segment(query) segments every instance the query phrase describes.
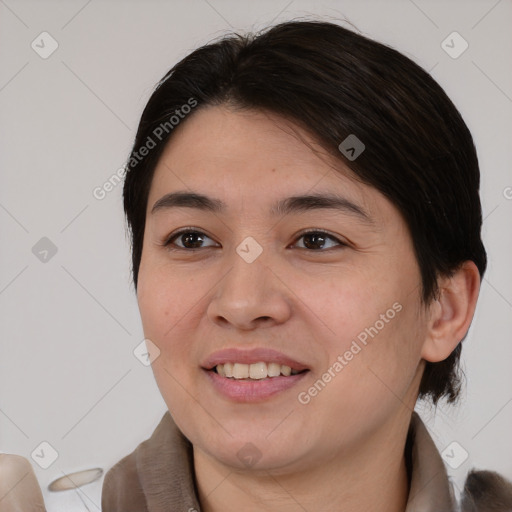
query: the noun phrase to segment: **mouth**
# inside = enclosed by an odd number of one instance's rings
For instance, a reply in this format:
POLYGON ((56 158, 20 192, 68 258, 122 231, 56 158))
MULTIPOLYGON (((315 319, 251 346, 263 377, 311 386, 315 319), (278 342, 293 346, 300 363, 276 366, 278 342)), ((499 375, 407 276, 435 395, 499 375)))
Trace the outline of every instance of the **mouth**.
POLYGON ((235 402, 250 402, 261 401, 288 390, 296 385, 311 370, 306 365, 272 349, 256 349, 242 351, 238 349, 227 349, 213 354, 201 365, 214 389, 222 395, 235 402))

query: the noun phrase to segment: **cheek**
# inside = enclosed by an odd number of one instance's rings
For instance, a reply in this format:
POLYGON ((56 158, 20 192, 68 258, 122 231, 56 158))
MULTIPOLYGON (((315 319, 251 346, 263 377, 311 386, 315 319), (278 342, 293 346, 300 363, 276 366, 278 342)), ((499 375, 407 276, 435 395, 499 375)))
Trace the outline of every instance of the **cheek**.
POLYGON ((197 269, 192 270, 176 265, 172 265, 160 254, 146 254, 141 261, 138 284, 137 298, 145 337, 157 345, 160 350, 160 356, 153 364, 153 370, 158 381, 167 383, 164 389, 175 386, 174 376, 180 383, 193 381, 201 354, 201 343, 197 343, 198 333, 201 333, 201 340, 208 339, 207 333, 208 329, 205 320, 208 296, 205 292, 213 287, 218 278, 218 273, 197 269))
POLYGON ((149 256, 142 257, 138 280, 137 298, 145 335, 150 338, 154 337, 155 341, 164 342, 178 326, 187 313, 191 311, 201 298, 195 282, 196 277, 185 275, 178 270, 169 268, 168 264, 162 262, 157 258, 149 256))
POLYGON ((330 407, 378 409, 392 402, 401 403, 396 397, 405 396, 415 375, 420 359, 421 345, 425 334, 424 325, 425 319, 418 315, 419 301, 416 272, 405 269, 400 273, 393 274, 382 270, 372 273, 370 269, 364 273, 354 274, 330 285, 323 296, 318 289, 315 293, 315 297, 323 297, 322 302, 316 304, 322 321, 332 332, 325 339, 329 362, 327 367, 336 375, 324 396, 330 407), (335 369, 331 368, 336 361, 340 362, 335 369))
POLYGON ((370 316, 361 314, 361 321, 356 329, 351 331, 351 336, 343 338, 343 343, 338 344, 335 352, 331 353, 330 361, 337 361, 341 354, 343 369, 326 399, 333 405, 337 404, 347 410, 360 411, 362 415, 380 414, 388 410, 409 402, 408 396, 414 388, 412 384, 417 375, 418 366, 420 362, 421 343, 424 333, 421 322, 416 313, 415 305, 402 300, 394 302, 383 308, 373 305, 373 312, 370 316))
POLYGON ((334 349, 338 351, 347 350, 353 340, 358 340, 364 344, 365 340, 370 340, 374 334, 389 331, 389 325, 401 316, 396 310, 399 306, 392 307, 397 301, 398 294, 393 293, 394 286, 373 274, 369 269, 364 272, 351 271, 339 273, 319 282, 309 281, 305 287, 308 291, 306 301, 316 315, 320 326, 325 327, 325 336, 329 341, 330 352, 334 349), (314 296, 315 300, 307 299, 314 296))
POLYGON ((194 307, 198 302, 198 294, 193 285, 194 278, 186 278, 154 260, 148 258, 141 261, 138 284, 137 297, 145 338, 149 339, 160 349, 160 355, 152 362, 152 369, 158 388, 169 410, 185 416, 194 412, 190 410, 192 400, 186 392, 190 387, 192 356, 189 343, 191 327, 194 323, 194 307))

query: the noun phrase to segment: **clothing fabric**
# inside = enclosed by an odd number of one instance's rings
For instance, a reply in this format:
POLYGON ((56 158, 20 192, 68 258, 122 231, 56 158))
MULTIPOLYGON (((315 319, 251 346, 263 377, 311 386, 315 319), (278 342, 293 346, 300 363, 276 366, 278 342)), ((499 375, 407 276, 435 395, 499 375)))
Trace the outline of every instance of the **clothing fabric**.
MULTIPOLYGON (((125 457, 109 470, 104 479, 102 495, 102 512, 201 512, 194 475, 192 446, 175 424, 169 412, 166 412, 150 438, 142 443, 130 454, 125 457)), ((414 412, 411 419, 406 448, 410 462, 410 492, 405 512, 454 512, 456 508, 456 500, 443 462, 432 439, 418 414, 414 412)))

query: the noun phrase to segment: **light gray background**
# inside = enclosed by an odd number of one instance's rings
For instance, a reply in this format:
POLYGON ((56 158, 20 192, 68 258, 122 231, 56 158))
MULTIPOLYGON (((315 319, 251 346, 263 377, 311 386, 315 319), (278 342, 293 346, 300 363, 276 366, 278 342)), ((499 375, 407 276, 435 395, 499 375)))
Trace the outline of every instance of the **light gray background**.
POLYGON ((490 262, 481 292, 476 315, 462 354, 468 387, 459 407, 418 408, 441 451, 456 440, 470 455, 458 469, 448 469, 459 489, 470 467, 494 469, 512 479, 512 358, 512 273, 509 260, 512 253, 512 151, 511 0, 450 1, 399 0, 385 2, 280 0, 254 2, 229 0, 153 1, 44 1, 0 0, 0 216, 1 238, 0 267, 1 348, 0 361, 0 450, 25 456, 33 463, 50 511, 100 509, 101 482, 56 495, 45 490, 49 482, 65 473, 93 467, 108 468, 150 435, 166 409, 150 370, 132 355, 143 336, 130 273, 130 258, 122 213, 121 184, 100 201, 94 198, 93 189, 103 184, 123 165, 131 146, 140 114, 155 83, 172 65, 196 47, 231 30, 256 30, 289 18, 315 15, 338 21, 345 17, 366 35, 395 47, 430 71, 457 105, 475 137, 481 165, 484 220, 483 235, 490 262), (41 469, 29 456, 42 441, 47 441, 58 451, 58 459, 47 469, 41 469), (30 46, 43 30, 49 32, 60 46, 48 59, 42 59, 30 46), (469 43, 469 48, 457 59, 450 58, 440 43, 455 30, 469 43), (46 236, 59 248, 57 254, 43 264, 32 252, 33 245, 46 236))

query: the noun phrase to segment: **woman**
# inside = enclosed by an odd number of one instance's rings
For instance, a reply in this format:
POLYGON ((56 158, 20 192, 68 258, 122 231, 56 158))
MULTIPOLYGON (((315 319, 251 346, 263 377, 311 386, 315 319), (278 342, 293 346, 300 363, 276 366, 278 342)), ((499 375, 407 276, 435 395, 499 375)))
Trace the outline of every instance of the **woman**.
MULTIPOLYGON (((445 92, 425 71, 396 51, 336 25, 322 22, 287 22, 253 36, 230 36, 192 52, 163 77, 144 110, 128 164, 124 189, 124 206, 132 237, 133 274, 144 331, 156 381, 169 410, 151 437, 109 471, 103 484, 102 511, 297 511, 455 511, 456 504, 442 459, 414 407, 418 398, 456 402, 460 385, 457 369, 462 343, 471 324, 487 259, 480 235, 482 220, 477 156, 469 130, 445 92)), ((465 508, 477 506, 468 486, 465 508)))

